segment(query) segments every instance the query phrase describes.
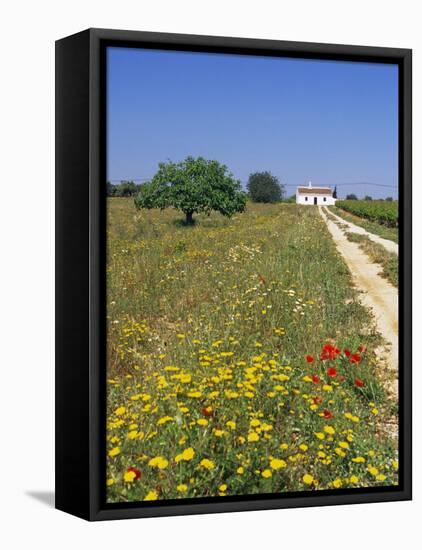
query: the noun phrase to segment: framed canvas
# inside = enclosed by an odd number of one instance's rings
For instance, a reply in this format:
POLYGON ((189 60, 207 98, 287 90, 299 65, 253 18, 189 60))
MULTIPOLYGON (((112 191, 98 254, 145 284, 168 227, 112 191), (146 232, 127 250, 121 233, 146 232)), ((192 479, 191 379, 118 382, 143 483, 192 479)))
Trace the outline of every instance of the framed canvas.
POLYGON ((411 50, 158 33, 90 29, 56 42, 56 508, 92 520, 404 500, 411 499, 411 50))

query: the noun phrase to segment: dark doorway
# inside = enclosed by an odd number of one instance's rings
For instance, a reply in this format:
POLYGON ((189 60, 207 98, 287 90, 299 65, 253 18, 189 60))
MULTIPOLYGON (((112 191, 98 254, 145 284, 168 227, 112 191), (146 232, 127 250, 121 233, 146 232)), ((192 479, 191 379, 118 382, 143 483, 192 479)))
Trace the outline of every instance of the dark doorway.
POLYGON ((317 197, 314 197, 314 205, 317 205, 317 197))

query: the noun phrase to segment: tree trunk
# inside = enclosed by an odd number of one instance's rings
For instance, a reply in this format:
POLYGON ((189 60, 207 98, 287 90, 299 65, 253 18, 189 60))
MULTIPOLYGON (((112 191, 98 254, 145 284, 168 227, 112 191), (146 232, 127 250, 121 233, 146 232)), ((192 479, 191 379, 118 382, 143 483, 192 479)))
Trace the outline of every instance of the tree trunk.
POLYGON ((193 212, 191 211, 187 211, 185 212, 186 216, 186 224, 193 224, 193 212))

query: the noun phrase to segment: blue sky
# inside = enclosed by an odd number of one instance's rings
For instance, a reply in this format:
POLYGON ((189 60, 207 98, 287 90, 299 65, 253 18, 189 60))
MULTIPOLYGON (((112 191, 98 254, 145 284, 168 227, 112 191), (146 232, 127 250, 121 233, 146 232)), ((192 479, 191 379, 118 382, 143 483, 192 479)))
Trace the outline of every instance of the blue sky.
POLYGON ((360 196, 368 194, 374 197, 397 196, 398 174, 398 68, 393 65, 180 52, 159 51, 125 48, 108 48, 107 59, 108 80, 107 85, 107 176, 109 180, 133 179, 144 182, 154 174, 160 161, 179 161, 190 155, 215 159, 227 165, 231 172, 245 184, 251 172, 269 170, 285 184, 288 195, 293 194, 296 186, 312 181, 314 185, 354 184, 367 182, 379 185, 338 185, 339 197, 352 192, 360 196))

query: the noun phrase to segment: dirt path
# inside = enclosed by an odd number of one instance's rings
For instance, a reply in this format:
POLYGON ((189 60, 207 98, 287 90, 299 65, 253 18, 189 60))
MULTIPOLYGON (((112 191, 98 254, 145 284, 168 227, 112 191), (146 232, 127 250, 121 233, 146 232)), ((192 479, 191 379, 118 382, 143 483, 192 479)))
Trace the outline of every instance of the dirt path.
POLYGON ((378 330, 387 343, 379 352, 380 358, 390 372, 391 381, 386 388, 389 394, 397 399, 398 391, 398 293, 396 288, 378 274, 379 266, 372 263, 368 256, 363 252, 357 243, 348 240, 343 229, 327 217, 323 209, 319 206, 319 211, 325 221, 339 252, 343 257, 350 270, 357 289, 361 291, 361 303, 372 310, 378 330))
POLYGON ((331 211, 329 211, 329 214, 336 218, 341 223, 348 226, 348 231, 364 235, 368 237, 373 241, 380 244, 385 247, 386 250, 393 253, 398 254, 398 244, 374 234, 369 232, 363 228, 345 220, 331 211))

